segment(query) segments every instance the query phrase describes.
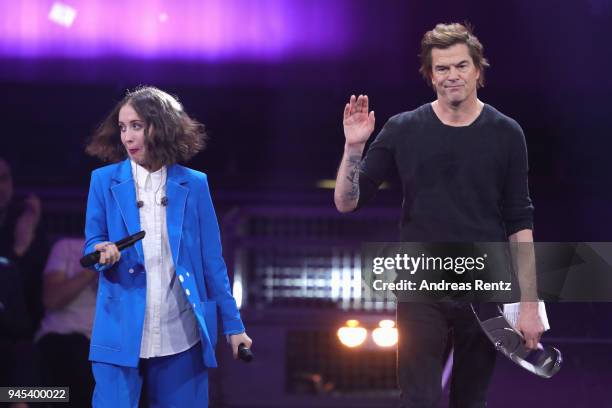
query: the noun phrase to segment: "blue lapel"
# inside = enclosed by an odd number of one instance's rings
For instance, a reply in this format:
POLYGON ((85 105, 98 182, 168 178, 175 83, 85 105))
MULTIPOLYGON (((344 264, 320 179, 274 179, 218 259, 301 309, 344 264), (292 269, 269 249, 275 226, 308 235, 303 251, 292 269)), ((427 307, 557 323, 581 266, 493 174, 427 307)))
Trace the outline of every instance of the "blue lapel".
MULTIPOLYGON (((111 186, 111 192, 119 208, 124 223, 129 234, 132 235, 140 231, 140 218, 138 209, 136 205, 136 197, 134 184, 132 174, 130 160, 128 159, 119 164, 113 178, 115 184, 111 186)), ((141 240, 136 245, 136 249, 140 259, 144 262, 144 259, 141 240)))
POLYGON ((174 263, 174 265, 178 265, 179 250, 182 233, 185 210, 187 197, 190 189, 186 186, 187 180, 185 173, 185 168, 176 164, 167 167, 167 175, 166 194, 168 201, 168 205, 166 208, 166 219, 170 246, 174 263))

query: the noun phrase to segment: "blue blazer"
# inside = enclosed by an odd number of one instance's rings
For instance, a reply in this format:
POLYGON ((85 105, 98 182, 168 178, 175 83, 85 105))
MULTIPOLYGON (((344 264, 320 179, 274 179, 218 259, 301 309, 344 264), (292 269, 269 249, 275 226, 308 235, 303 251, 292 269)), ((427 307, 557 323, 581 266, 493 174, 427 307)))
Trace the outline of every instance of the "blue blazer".
MULTIPOLYGON (((206 174, 176 164, 168 167, 166 193, 168 204, 166 208, 169 242, 178 279, 184 289, 198 323, 205 366, 217 367, 214 350, 217 338, 217 311, 221 317, 223 334, 237 334, 245 330, 234 298, 231 293, 226 267, 222 255, 219 229, 209 190, 206 174)), ((146 281, 142 244, 138 241, 136 245, 122 251, 120 260, 110 268, 99 264, 95 267, 100 273, 95 315, 90 350, 90 360, 131 367, 138 367, 145 309, 146 281)), ((87 206, 84 253, 93 252, 95 244, 105 241, 115 241, 140 231, 140 221, 130 163, 130 159, 100 168, 92 172, 87 206)))

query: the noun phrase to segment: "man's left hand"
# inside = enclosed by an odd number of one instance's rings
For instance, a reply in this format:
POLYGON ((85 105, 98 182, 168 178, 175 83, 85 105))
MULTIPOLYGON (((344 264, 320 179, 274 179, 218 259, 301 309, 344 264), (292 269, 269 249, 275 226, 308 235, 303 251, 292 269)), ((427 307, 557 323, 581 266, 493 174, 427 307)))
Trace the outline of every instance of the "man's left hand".
POLYGON ((525 340, 525 344, 528 349, 536 349, 538 345, 541 336, 544 331, 544 326, 539 315, 538 302, 521 302, 519 316, 516 329, 521 332, 525 340))

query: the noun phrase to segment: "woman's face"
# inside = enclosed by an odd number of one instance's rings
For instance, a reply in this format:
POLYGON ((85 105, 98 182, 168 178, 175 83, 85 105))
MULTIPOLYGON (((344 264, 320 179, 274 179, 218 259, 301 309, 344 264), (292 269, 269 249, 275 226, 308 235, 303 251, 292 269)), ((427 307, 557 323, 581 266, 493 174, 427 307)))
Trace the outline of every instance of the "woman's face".
POLYGON ((144 167, 146 158, 145 135, 145 123, 131 105, 128 103, 121 107, 118 118, 118 125, 120 130, 121 140, 131 160, 144 167))

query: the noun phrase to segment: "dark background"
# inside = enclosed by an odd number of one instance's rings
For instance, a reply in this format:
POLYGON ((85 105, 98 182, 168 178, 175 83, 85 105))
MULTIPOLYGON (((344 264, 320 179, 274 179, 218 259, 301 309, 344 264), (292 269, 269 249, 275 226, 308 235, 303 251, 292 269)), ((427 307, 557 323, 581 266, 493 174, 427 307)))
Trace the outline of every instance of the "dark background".
MULTIPOLYGON (((612 4, 604 0, 550 1, 390 1, 351 0, 342 2, 346 25, 337 28, 351 39, 338 54, 295 53, 275 60, 236 59, 219 61, 123 58, 78 59, 0 57, 0 112, 1 118, 0 155, 10 160, 20 195, 33 190, 41 196, 46 212, 68 204, 81 220, 91 170, 102 164, 84 154, 85 141, 127 89, 142 84, 154 85, 179 96, 188 113, 206 124, 211 139, 208 149, 196 157, 189 165, 208 174, 220 219, 236 208, 262 204, 288 209, 306 205, 332 209, 332 190, 317 188, 317 180, 333 179, 343 150, 342 109, 351 94, 367 93, 377 117, 376 132, 390 116, 434 100, 435 96, 419 75, 417 55, 422 34, 440 22, 471 22, 492 66, 486 73, 486 87, 478 91, 479 98, 520 122, 525 132, 529 152, 531 193, 535 206, 535 239, 541 241, 612 241, 611 131, 612 63, 612 4)), ((603 361, 610 361, 609 304, 551 305, 553 334, 568 357, 567 369, 549 382, 533 378, 502 361, 492 388, 492 406, 530 405, 521 393, 507 392, 508 381, 516 382, 512 389, 529 392, 537 406, 606 406, 609 396, 610 369, 603 361)), ((277 345, 293 318, 265 315, 254 309, 243 312, 259 344, 261 367, 248 371, 237 365, 223 373, 227 395, 240 393, 230 386, 236 373, 243 373, 239 379, 254 384, 272 378, 284 361, 277 345)), ((399 212, 401 193, 391 177, 390 189, 381 192, 375 205, 399 212)), ((287 313, 306 319, 310 311, 288 309, 287 313)), ((311 400, 303 406, 325 406, 311 400)), ((319 321, 310 325, 321 330, 319 321)))

